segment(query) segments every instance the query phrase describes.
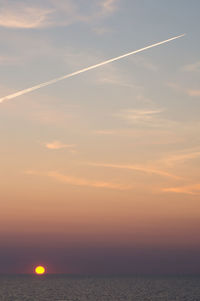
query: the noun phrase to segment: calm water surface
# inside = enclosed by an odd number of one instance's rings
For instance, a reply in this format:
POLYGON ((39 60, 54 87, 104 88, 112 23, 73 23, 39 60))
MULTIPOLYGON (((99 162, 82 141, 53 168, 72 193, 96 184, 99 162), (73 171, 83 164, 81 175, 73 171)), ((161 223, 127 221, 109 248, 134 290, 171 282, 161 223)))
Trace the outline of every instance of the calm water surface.
POLYGON ((128 278, 120 278, 112 277, 108 278, 88 277, 49 276, 33 276, 0 276, 0 301, 21 301, 25 300, 30 301, 55 301, 127 301, 144 301, 149 300, 156 301, 160 300, 167 301, 200 301, 200 278, 190 277, 182 277, 178 278, 172 277, 158 278, 152 277, 136 278, 138 277, 128 278))

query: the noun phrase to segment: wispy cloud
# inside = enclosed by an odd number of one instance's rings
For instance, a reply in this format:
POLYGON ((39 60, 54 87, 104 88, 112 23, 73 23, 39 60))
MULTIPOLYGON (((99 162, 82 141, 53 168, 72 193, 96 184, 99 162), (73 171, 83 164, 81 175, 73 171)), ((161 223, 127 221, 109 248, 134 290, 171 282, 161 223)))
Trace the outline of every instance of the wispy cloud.
POLYGON ((6 56, 1 55, 3 56, 0 56, 0 65, 14 65, 19 63, 20 61, 20 59, 15 57, 11 57, 4 55, 6 56))
POLYGON ((87 162, 86 164, 91 166, 102 167, 119 169, 130 170, 141 172, 149 174, 153 174, 165 177, 176 179, 180 179, 181 178, 177 176, 162 170, 157 169, 151 166, 145 165, 133 165, 117 164, 101 163, 87 162))
POLYGON ((65 26, 77 22, 87 22, 95 20, 103 17, 112 13, 116 10, 118 0, 100 0, 92 2, 87 0, 81 5, 81 3, 70 0, 46 0, 42 1, 36 0, 31 2, 23 0, 14 1, 10 0, 0 0, 0 26, 14 28, 36 28, 54 26, 65 26), (88 7, 86 14, 83 5, 88 7))
POLYGON ((62 106, 51 103, 51 99, 52 98, 48 97, 48 102, 38 102, 34 100, 36 99, 30 99, 29 104, 29 109, 27 110, 27 114, 22 114, 22 118, 24 118, 27 120, 31 121, 45 125, 52 125, 61 127, 66 126, 70 127, 73 123, 74 126, 78 124, 78 120, 80 119, 79 106, 74 105, 62 104, 62 106))
POLYGON ((194 90, 196 89, 188 89, 187 92, 188 95, 194 97, 200 97, 200 89, 194 90))
POLYGON ((131 58, 132 62, 136 65, 140 65, 139 66, 149 70, 152 71, 157 71, 158 69, 158 67, 149 59, 143 56, 139 55, 136 57, 131 58))
POLYGON ((152 117, 162 112, 164 111, 162 110, 143 110, 127 109, 129 110, 124 110, 124 115, 122 114, 121 116, 128 120, 132 122, 142 121, 145 122, 150 121, 155 117, 152 117))
POLYGON ((94 32, 99 35, 102 35, 107 34, 112 32, 111 28, 103 26, 97 26, 93 28, 92 27, 93 32, 94 32))
POLYGON ((108 13, 115 11, 117 9, 117 5, 119 1, 120 0, 103 0, 101 3, 101 7, 102 7, 104 12, 110 12, 108 13))
POLYGON ((93 132, 94 134, 101 135, 118 135, 119 133, 119 131, 115 130, 97 130, 93 132))
POLYGON ((65 144, 57 140, 50 142, 45 144, 45 147, 52 150, 57 150, 64 149, 75 150, 76 146, 77 145, 71 144, 65 144))
POLYGON ((163 162, 167 164, 168 165, 172 166, 178 163, 182 163, 186 161, 198 158, 200 158, 200 151, 198 150, 186 150, 186 151, 179 153, 177 153, 168 157, 163 159, 163 162))
POLYGON ((44 172, 39 172, 31 170, 27 171, 24 173, 28 175, 40 176, 44 176, 55 179, 56 180, 60 182, 61 182, 75 186, 91 187, 98 188, 104 188, 116 190, 128 190, 132 189, 132 187, 127 185, 122 185, 122 184, 104 181, 99 181, 91 180, 83 178, 66 175, 56 171, 44 172))
POLYGON ((184 138, 174 132, 172 133, 170 129, 169 130, 161 129, 156 129, 156 130, 153 128, 149 129, 123 128, 117 128, 115 129, 104 129, 94 130, 91 134, 102 136, 130 137, 134 140, 134 144, 138 144, 142 145, 147 144, 156 145, 163 144, 161 145, 168 144, 173 144, 179 142, 183 142, 184 138))
POLYGON ((164 112, 164 109, 157 109, 159 110, 151 109, 126 109, 128 110, 123 110, 119 113, 114 115, 117 117, 121 119, 126 121, 131 124, 135 124, 149 126, 155 127, 166 126, 170 125, 174 122, 160 117, 159 115, 163 112, 164 112))
POLYGON ((192 185, 176 187, 168 188, 163 189, 164 192, 169 192, 183 194, 196 195, 200 195, 200 184, 192 184, 192 185))
POLYGON ((130 83, 123 78, 119 76, 120 75, 116 73, 118 72, 110 72, 108 69, 101 73, 100 72, 101 76, 97 78, 96 82, 99 84, 105 84, 114 85, 127 88, 133 88, 137 89, 140 88, 133 83, 130 83))
POLYGON ((196 62, 192 64, 185 65, 182 69, 183 70, 189 72, 196 72, 200 71, 200 61, 196 62))
POLYGON ((49 15, 52 11, 49 9, 43 8, 38 5, 28 4, 26 2, 22 1, 18 1, 14 3, 10 0, 5 0, 7 1, 2 0, 4 1, 1 1, 0 16, 0 26, 6 27, 17 28, 36 28, 41 27, 46 24, 47 24, 47 20, 49 15))
POLYGON ((191 97, 199 97, 200 95, 200 89, 195 89, 187 88, 183 87, 176 83, 167 83, 167 86, 177 91, 177 92, 186 94, 191 97))

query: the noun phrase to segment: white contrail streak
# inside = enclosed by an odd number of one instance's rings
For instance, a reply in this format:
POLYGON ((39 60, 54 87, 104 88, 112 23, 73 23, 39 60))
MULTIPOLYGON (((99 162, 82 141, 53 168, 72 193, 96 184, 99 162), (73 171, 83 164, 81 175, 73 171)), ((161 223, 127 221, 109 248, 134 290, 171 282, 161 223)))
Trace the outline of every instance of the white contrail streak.
POLYGON ((110 63, 124 58, 129 56, 146 50, 152 48, 166 43, 171 41, 182 37, 186 35, 184 34, 177 36, 166 40, 161 42, 156 43, 151 45, 132 52, 127 53, 123 55, 113 58, 97 64, 80 70, 63 76, 46 82, 33 86, 33 87, 22 90, 10 95, 0 98, 0 103, 5 102, 3 101, 9 100, 28 93, 46 86, 48 86, 63 80, 74 76, 85 72, 99 67, 110 63))

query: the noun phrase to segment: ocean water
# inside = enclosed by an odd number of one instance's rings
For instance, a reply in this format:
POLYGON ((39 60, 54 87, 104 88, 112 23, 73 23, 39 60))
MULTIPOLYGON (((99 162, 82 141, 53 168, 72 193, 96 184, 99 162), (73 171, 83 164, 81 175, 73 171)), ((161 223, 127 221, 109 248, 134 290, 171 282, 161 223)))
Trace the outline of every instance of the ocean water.
POLYGON ((160 300, 167 301, 200 301, 200 278, 196 277, 123 277, 80 277, 58 276, 0 276, 0 301, 47 301, 45 300, 52 301, 148 301, 146 300, 156 301, 160 300))

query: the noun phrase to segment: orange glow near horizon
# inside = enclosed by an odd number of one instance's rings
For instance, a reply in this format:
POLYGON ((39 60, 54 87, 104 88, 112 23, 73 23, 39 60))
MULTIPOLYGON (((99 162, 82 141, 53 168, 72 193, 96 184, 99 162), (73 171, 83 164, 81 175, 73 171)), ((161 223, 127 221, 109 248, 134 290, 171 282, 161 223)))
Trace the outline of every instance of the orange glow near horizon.
POLYGON ((37 266, 35 269, 35 274, 40 275, 42 275, 46 273, 46 269, 42 266, 37 266))

